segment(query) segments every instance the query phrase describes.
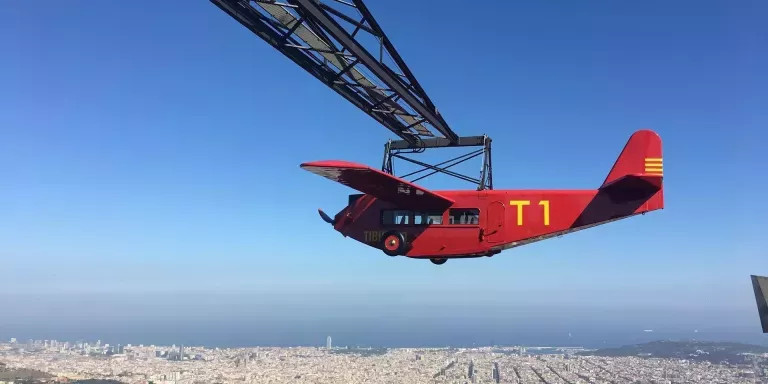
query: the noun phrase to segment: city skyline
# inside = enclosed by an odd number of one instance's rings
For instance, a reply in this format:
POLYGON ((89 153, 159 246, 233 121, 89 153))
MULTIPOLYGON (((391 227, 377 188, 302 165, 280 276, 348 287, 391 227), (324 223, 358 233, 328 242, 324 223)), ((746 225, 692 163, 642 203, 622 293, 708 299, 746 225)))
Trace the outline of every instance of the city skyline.
POLYGON ((348 383, 406 382, 411 383, 444 383, 462 381, 480 384, 485 383, 596 383, 629 382, 641 379, 669 382, 683 381, 697 383, 720 382, 751 384, 768 380, 768 347, 744 356, 743 351, 749 351, 750 346, 696 345, 673 344, 668 351, 646 357, 603 354, 579 348, 551 348, 547 350, 521 347, 497 348, 400 348, 380 350, 329 350, 323 347, 210 349, 190 346, 190 358, 176 359, 164 356, 176 346, 127 346, 124 354, 109 354, 101 347, 89 352, 86 345, 58 347, 39 343, 26 351, 23 345, 0 343, 0 376, 0 380, 14 377, 14 371, 22 375, 40 377, 40 383, 52 378, 58 381, 86 379, 114 380, 120 383, 143 384, 157 382, 172 384, 203 383, 298 382, 329 383, 342 381, 348 383), (707 354, 729 347, 729 353, 721 356, 722 361, 710 358, 707 354), (694 353, 681 358, 661 356, 687 349, 694 353))
POLYGON ((636 330, 633 337, 618 337, 612 340, 606 337, 593 338, 595 334, 586 339, 575 337, 571 332, 537 340, 535 336, 524 341, 512 339, 498 340, 503 338, 491 336, 484 340, 464 341, 460 339, 441 338, 437 341, 421 343, 417 342, 402 342, 396 338, 390 342, 366 342, 349 336, 340 343, 331 343, 334 339, 330 334, 323 337, 321 332, 308 335, 304 342, 295 342, 289 338, 276 343, 260 343, 243 334, 239 342, 219 342, 197 343, 185 340, 183 336, 175 341, 160 337, 157 342, 147 341, 146 335, 133 339, 129 337, 112 338, 80 337, 72 339, 45 339, 29 337, 12 337, 0 338, 0 343, 51 347, 79 345, 105 348, 105 352, 116 353, 132 346, 140 346, 171 345, 171 349, 166 356, 171 359, 184 356, 184 347, 225 348, 269 347, 313 347, 329 349, 344 348, 468 348, 497 346, 502 347, 520 346, 533 348, 548 346, 557 346, 565 348, 579 348, 594 349, 614 347, 666 340, 673 341, 732 342, 768 346, 768 337, 753 337, 753 332, 744 332, 740 334, 732 334, 701 331, 696 329, 685 332, 663 332, 644 330, 636 330))

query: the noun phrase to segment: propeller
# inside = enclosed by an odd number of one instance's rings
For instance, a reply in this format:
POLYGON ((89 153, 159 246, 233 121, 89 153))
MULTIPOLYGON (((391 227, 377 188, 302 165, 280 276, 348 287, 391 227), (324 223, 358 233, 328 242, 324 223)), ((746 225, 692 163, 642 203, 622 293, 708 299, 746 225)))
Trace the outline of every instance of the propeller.
POLYGON ((333 219, 321 209, 318 209, 318 212, 320 216, 323 220, 324 221, 332 225, 336 224, 335 223, 335 220, 333 219))

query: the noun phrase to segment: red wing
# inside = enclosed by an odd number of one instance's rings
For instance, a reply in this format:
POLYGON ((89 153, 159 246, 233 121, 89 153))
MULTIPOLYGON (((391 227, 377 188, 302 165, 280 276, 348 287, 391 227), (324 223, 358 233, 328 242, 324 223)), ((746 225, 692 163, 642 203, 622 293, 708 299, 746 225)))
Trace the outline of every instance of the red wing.
POLYGON ((359 191, 408 209, 444 209, 452 205, 454 201, 441 195, 394 176, 361 164, 343 161, 318 161, 301 164, 301 168, 353 188, 359 191))

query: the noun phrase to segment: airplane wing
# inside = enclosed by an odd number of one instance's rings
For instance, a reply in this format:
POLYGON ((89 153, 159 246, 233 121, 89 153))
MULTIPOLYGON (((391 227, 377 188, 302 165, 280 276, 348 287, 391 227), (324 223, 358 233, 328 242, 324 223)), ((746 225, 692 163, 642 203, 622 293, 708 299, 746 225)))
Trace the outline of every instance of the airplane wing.
POLYGON ((353 188, 359 191, 408 209, 444 209, 453 204, 453 200, 407 181, 364 165, 351 162, 330 160, 311 162, 301 164, 301 168, 353 188))

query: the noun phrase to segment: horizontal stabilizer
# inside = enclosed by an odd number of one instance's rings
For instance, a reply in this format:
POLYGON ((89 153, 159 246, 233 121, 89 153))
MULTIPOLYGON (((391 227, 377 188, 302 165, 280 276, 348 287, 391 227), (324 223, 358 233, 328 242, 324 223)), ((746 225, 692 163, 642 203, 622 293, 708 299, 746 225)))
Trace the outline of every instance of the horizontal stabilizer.
POLYGON ((628 174, 615 179, 602 185, 599 189, 621 188, 626 187, 628 188, 637 187, 644 183, 644 184, 649 185, 657 189, 661 189, 662 185, 662 176, 642 173, 636 174, 628 174))
POLYGON ((345 185, 364 193, 395 204, 406 209, 444 209, 453 204, 453 200, 412 183, 376 169, 360 164, 344 161, 331 160, 311 162, 301 164, 301 168, 345 185))

